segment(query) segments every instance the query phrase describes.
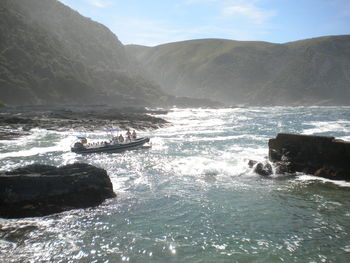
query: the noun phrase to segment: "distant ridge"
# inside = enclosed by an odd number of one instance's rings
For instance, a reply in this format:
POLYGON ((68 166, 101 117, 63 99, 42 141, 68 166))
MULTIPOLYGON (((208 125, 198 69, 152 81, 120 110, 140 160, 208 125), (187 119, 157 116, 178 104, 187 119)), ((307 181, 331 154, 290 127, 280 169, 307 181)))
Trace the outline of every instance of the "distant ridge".
POLYGON ((127 46, 128 53, 134 56, 142 63, 147 66, 149 76, 153 78, 165 91, 178 96, 188 96, 198 98, 210 98, 231 105, 243 104, 248 105, 293 105, 350 105, 350 36, 345 34, 340 36, 328 36, 303 40, 282 44, 254 41, 238 41, 222 39, 201 39, 184 41, 165 44, 154 47, 146 47, 131 45, 127 46))

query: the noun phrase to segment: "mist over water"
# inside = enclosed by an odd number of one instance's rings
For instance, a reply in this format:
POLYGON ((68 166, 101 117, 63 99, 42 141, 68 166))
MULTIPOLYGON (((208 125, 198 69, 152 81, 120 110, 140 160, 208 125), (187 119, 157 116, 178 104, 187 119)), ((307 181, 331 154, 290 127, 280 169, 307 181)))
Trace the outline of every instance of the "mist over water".
MULTIPOLYGON (((78 134, 74 131, 62 132, 34 130, 32 135, 13 141, 0 141, 0 170, 8 170, 36 162, 55 165, 79 162, 85 162, 106 169, 112 181, 117 196, 94 208, 75 210, 41 218, 14 219, 8 220, 0 219, 0 225, 23 228, 24 235, 13 235, 0 239, 0 262, 252 262, 348 262, 350 255, 350 183, 327 180, 301 174, 296 177, 281 175, 263 178, 252 172, 247 165, 249 159, 264 161, 268 152, 267 141, 280 132, 287 132, 333 136, 342 139, 350 140, 350 107, 302 107, 298 108, 280 107, 262 108, 212 109, 174 109, 166 115, 159 115, 174 124, 155 131, 139 132, 139 136, 151 136, 152 148, 111 154, 78 155, 70 152, 70 144, 78 134)), ((98 131, 84 134, 92 139, 103 139, 107 134, 98 131)))

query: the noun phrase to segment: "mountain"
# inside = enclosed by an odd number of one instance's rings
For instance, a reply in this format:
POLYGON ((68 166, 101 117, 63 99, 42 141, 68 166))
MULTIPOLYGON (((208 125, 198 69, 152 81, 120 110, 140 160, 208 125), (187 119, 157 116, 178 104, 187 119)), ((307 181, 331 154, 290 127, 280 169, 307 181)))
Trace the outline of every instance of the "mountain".
POLYGON ((222 102, 228 105, 320 105, 350 105, 350 35, 331 36, 280 44, 261 42, 238 41, 219 39, 200 39, 166 44, 154 47, 148 47, 132 45, 127 46, 127 51, 147 67, 149 76, 155 80, 166 92, 179 96, 188 96, 196 98, 208 98, 222 102))
POLYGON ((350 36, 331 36, 281 44, 262 42, 250 42, 216 39, 193 40, 166 44, 154 47, 135 46, 124 46, 108 28, 85 17, 56 0, 0 0, 0 105, 7 104, 109 104, 119 106, 156 106, 180 105, 185 106, 219 106, 212 100, 232 105, 350 105, 350 36))
POLYGON ((123 45, 109 29, 102 25, 82 16, 68 7, 55 0, 0 0, 0 101, 9 104, 46 104, 71 103, 76 104, 87 103, 91 104, 106 103, 116 105, 151 105, 167 98, 166 94, 162 91, 158 85, 144 76, 143 71, 127 54, 123 45))

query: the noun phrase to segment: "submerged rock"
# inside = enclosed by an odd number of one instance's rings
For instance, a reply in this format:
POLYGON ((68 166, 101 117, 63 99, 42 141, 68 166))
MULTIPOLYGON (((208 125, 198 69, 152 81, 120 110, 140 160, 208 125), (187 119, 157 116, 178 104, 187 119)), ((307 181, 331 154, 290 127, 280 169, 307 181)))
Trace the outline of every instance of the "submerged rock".
POLYGON ((269 139, 269 157, 270 161, 274 162, 281 172, 301 172, 337 180, 345 180, 350 181, 350 142, 335 139, 335 137, 294 134, 279 133, 275 139, 269 139))
POLYGON ((0 216, 8 218, 18 218, 25 217, 42 216, 77 208, 84 208, 98 205, 108 198, 114 197, 113 186, 105 170, 94 166, 82 163, 77 163, 60 167, 36 164, 20 168, 7 173, 0 174, 0 216))
POLYGON ((15 226, 1 226, 0 224, 0 239, 3 239, 10 242, 20 242, 26 239, 28 239, 28 235, 33 231, 38 229, 38 227, 34 225, 26 224, 17 227, 15 226))

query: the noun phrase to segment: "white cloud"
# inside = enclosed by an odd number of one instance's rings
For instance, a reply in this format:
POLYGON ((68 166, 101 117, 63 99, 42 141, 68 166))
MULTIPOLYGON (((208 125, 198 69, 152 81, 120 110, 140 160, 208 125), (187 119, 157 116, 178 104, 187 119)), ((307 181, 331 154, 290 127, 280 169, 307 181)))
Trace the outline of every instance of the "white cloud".
POLYGON ((66 5, 69 5, 70 1, 71 0, 58 0, 61 2, 66 5))
POLYGON ((111 4, 112 3, 108 0, 84 0, 89 4, 100 8, 104 8, 111 4))
POLYGON ((267 19, 277 14, 273 11, 269 10, 265 10, 261 8, 258 8, 252 1, 251 3, 243 2, 239 1, 238 3, 232 3, 228 5, 223 8, 222 12, 225 17, 229 17, 236 16, 245 18, 249 19, 252 23, 260 25, 266 23, 267 19))
POLYGON ((274 10, 270 10, 265 8, 258 7, 258 4, 263 1, 259 0, 184 0, 185 5, 204 5, 213 4, 213 11, 217 10, 221 10, 220 18, 227 18, 240 20, 240 23, 248 23, 256 25, 264 25, 269 19, 277 14, 274 10))

